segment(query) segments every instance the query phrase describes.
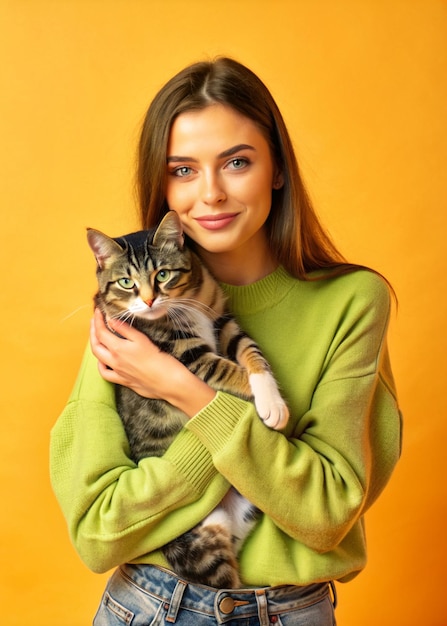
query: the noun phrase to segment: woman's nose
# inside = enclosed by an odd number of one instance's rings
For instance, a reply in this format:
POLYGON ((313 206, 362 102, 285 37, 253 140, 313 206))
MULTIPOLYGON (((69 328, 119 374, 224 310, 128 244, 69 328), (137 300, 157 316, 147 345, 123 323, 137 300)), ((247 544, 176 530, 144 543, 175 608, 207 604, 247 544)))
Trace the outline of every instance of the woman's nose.
POLYGON ((216 205, 222 203, 226 198, 226 194, 222 183, 217 175, 213 173, 209 173, 204 176, 203 181, 202 198, 205 204, 210 205, 216 205))

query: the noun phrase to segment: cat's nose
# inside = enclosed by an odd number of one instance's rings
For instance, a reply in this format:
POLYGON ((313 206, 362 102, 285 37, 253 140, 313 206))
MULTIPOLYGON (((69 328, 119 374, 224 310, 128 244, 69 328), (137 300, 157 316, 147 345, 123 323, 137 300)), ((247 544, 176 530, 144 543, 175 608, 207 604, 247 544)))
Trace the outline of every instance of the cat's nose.
POLYGON ((149 308, 151 308, 153 304, 154 300, 152 297, 151 299, 149 299, 145 300, 145 302, 149 308))

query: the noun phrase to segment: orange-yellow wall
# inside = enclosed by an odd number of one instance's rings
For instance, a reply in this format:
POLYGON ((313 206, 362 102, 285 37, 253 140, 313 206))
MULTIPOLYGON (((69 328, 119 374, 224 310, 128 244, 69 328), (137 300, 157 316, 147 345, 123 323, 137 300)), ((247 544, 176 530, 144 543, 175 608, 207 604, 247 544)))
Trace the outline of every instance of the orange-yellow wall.
POLYGON ((320 213, 345 253, 356 261, 372 265, 390 277, 401 303, 391 325, 391 349, 406 425, 404 455, 388 489, 368 516, 370 561, 365 573, 340 589, 340 626, 439 626, 447 624, 445 603, 447 410, 446 401, 446 198, 447 4, 440 0, 15 0, 0 0, 1 343, 0 371, 1 389, 0 620, 12 626, 83 626, 90 623, 106 577, 92 574, 80 561, 69 542, 65 525, 48 483, 48 434, 70 391, 86 340, 94 282, 94 265, 85 241, 85 226, 94 226, 116 235, 136 225, 132 188, 133 158, 140 120, 153 94, 169 76, 189 62, 222 53, 236 57, 257 71, 273 91, 290 127, 306 179, 320 213))

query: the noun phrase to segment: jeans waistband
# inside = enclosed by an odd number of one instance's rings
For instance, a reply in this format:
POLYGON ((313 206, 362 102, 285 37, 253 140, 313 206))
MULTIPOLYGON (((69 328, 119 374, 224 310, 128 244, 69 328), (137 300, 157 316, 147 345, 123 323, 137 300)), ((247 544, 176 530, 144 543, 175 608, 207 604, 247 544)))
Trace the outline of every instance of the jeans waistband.
POLYGON ((122 575, 132 584, 166 604, 167 621, 175 623, 179 609, 197 610, 215 617, 219 624, 230 620, 258 616, 261 624, 269 624, 269 617, 308 606, 315 603, 329 595, 332 587, 333 600, 335 600, 335 590, 331 582, 316 583, 305 586, 282 585, 284 586, 238 589, 215 589, 210 587, 189 583, 168 570, 157 566, 124 564, 120 569, 122 575))

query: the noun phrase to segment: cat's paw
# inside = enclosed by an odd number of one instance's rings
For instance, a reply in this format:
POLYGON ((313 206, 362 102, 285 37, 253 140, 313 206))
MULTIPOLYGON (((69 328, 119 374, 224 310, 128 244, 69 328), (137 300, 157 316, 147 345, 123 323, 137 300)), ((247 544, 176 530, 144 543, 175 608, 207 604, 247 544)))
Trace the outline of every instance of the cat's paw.
POLYGON ((261 414, 261 410, 257 408, 259 416, 265 425, 272 429, 276 430, 280 430, 284 428, 287 424, 289 419, 289 409, 285 403, 282 399, 274 405, 270 405, 268 409, 268 413, 261 414))
POLYGON ((257 374, 250 374, 249 379, 250 385, 254 398, 255 406, 259 416, 266 426, 279 431, 287 425, 289 417, 289 410, 284 400, 279 392, 276 382, 268 372, 257 374))

